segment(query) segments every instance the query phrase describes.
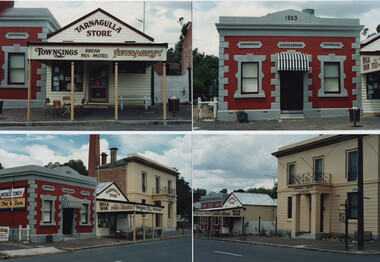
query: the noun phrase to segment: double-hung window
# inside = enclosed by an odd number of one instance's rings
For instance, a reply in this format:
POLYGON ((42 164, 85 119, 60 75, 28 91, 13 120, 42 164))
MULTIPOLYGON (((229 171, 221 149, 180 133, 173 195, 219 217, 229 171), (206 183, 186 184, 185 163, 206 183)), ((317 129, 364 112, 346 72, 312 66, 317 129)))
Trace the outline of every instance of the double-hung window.
POLYGON ((292 218, 292 197, 288 197, 288 211, 287 209, 288 213, 288 219, 292 218))
POLYGON ((336 62, 326 62, 324 65, 324 87, 325 93, 340 93, 340 64, 336 62))
POLYGON ((53 201, 48 200, 44 200, 43 203, 44 207, 43 208, 43 222, 46 223, 52 223, 52 218, 53 214, 52 213, 53 208, 52 207, 53 201))
POLYGON ((287 169, 288 177, 288 184, 290 185, 295 183, 295 165, 293 162, 292 164, 288 164, 288 171, 287 169))
POLYGON ((314 158, 314 181, 321 182, 323 181, 323 158, 321 157, 317 158, 314 158))
POLYGON ((88 224, 89 207, 89 205, 87 204, 83 204, 83 206, 81 212, 81 223, 84 224, 88 224))
POLYGON ((254 94, 258 93, 258 63, 242 63, 242 75, 241 79, 242 83, 242 93, 245 94, 254 94))
POLYGON ((9 64, 8 73, 8 83, 11 84, 18 84, 20 85, 25 84, 25 54, 23 53, 9 53, 8 57, 9 61, 8 66, 9 64))
POLYGON ((146 182, 147 184, 146 180, 146 176, 148 175, 144 172, 142 172, 142 192, 146 192, 146 182))

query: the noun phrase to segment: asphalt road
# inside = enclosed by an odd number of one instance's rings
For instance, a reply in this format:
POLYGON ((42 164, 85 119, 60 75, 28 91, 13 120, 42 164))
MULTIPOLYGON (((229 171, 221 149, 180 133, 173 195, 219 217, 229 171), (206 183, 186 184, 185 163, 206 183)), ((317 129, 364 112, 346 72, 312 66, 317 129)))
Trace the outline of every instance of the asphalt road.
POLYGON ((297 262, 322 262, 349 262, 364 261, 369 262, 376 261, 380 261, 380 257, 377 255, 361 255, 337 253, 323 252, 286 248, 273 247, 240 243, 221 241, 198 239, 194 239, 194 262, 252 262, 256 261, 263 262, 269 261, 274 262, 282 262, 286 261, 297 262))
POLYGON ((86 250, 82 250, 74 252, 51 255, 26 257, 25 258, 11 259, 6 261, 27 261, 50 262, 52 261, 57 262, 65 262, 69 261, 94 262, 100 261, 113 262, 141 262, 145 261, 156 262, 169 262, 173 261, 190 262, 192 261, 192 248, 191 237, 186 237, 184 238, 170 239, 162 241, 157 241, 141 243, 129 245, 116 246, 104 248, 99 248, 86 250))

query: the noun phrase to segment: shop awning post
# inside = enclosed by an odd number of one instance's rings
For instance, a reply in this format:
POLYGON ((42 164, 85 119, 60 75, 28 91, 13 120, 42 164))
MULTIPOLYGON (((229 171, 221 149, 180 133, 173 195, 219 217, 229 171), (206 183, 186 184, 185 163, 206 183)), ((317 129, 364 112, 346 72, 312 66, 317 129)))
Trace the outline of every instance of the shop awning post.
POLYGON ((74 62, 71 62, 71 99, 70 97, 71 101, 71 121, 74 121, 74 87, 75 89, 74 82, 74 62))
POLYGON ((155 214, 152 214, 152 238, 154 241, 154 235, 155 233, 154 234, 155 229, 154 218, 155 218, 155 214))
POLYGON ((118 62, 115 62, 115 120, 118 120, 118 62))
POLYGON ((136 242, 136 211, 134 211, 133 214, 133 242, 136 242))
POLYGON ((142 215, 143 223, 143 240, 145 240, 145 214, 142 215))
POLYGON ((166 62, 164 62, 163 65, 163 119, 164 121, 167 120, 166 105, 167 96, 166 85, 166 62))
POLYGON ((161 219, 161 240, 165 239, 164 238, 163 229, 163 214, 160 215, 161 217, 160 221, 161 219))
POLYGON ((27 108, 27 122, 30 122, 31 120, 31 69, 32 71, 31 65, 31 61, 30 56, 29 54, 28 65, 28 90, 27 97, 28 95, 27 108))

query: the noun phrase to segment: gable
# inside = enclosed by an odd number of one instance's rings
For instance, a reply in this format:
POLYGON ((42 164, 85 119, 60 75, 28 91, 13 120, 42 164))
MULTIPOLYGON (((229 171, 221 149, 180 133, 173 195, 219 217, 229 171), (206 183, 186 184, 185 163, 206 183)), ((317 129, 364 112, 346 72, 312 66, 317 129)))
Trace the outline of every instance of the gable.
POLYGON ((150 37, 106 12, 100 8, 96 10, 53 33, 48 36, 47 42, 67 42, 90 43, 123 43, 127 42, 144 43, 149 43, 153 42, 153 38, 150 37))
POLYGON ((242 205, 239 201, 234 194, 230 194, 230 195, 224 203, 223 206, 224 208, 241 207, 242 205))
POLYGON ((128 200, 116 185, 117 184, 113 183, 107 187, 101 192, 98 194, 96 198, 98 199, 116 201, 122 201, 129 202, 128 200))
POLYGON ((367 43, 363 46, 363 43, 362 45, 363 47, 359 50, 362 52, 375 52, 380 51, 380 33, 376 38, 371 41, 367 43))

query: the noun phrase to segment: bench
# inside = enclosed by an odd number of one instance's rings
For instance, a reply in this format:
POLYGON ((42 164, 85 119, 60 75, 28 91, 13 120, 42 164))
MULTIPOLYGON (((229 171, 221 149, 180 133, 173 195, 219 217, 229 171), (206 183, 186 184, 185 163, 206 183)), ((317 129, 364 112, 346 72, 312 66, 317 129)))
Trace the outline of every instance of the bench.
POLYGON ((148 108, 148 104, 151 100, 152 99, 146 96, 138 95, 132 95, 124 96, 120 95, 118 98, 118 99, 120 102, 120 106, 121 110, 123 110, 124 102, 131 101, 144 101, 144 108, 146 109, 148 108))

